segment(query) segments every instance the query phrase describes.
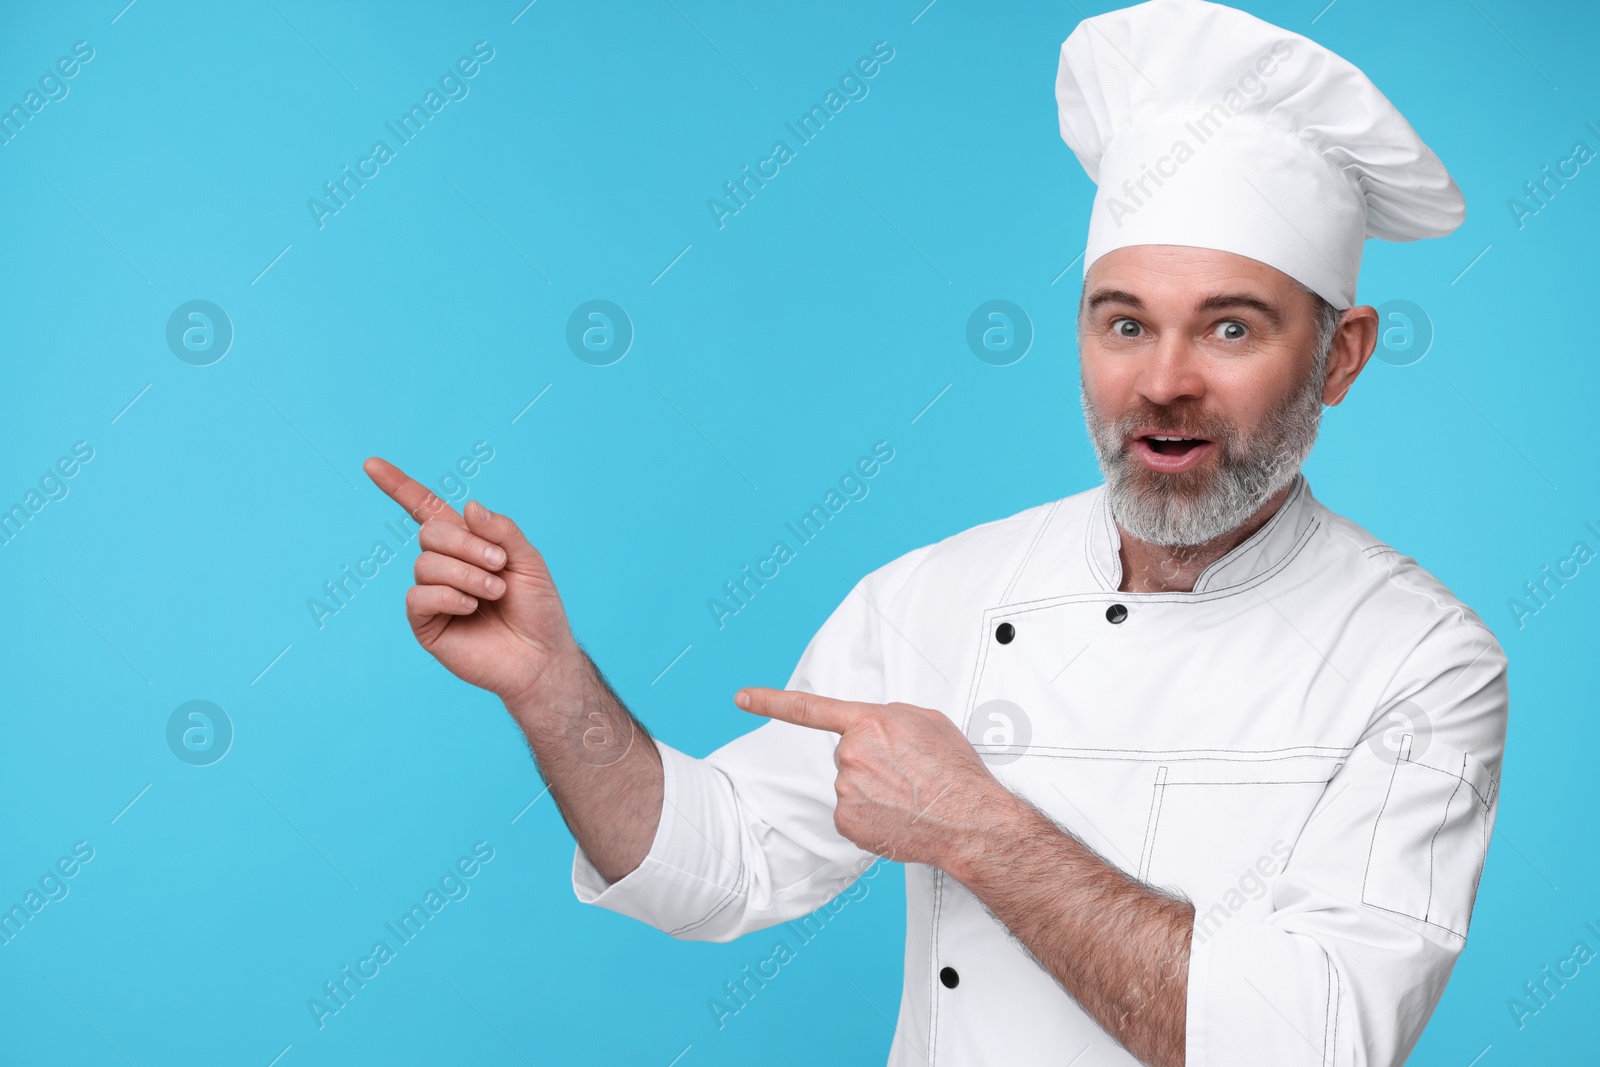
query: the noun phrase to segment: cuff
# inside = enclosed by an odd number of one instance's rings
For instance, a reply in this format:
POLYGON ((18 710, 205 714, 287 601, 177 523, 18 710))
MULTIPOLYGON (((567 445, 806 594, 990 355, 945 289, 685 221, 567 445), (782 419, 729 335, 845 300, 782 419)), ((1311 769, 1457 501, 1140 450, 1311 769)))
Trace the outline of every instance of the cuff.
POLYGON ((1317 1062, 1330 1063, 1333 1050, 1328 1048, 1339 991, 1332 980, 1331 961, 1312 940, 1240 917, 1227 922, 1207 938, 1196 929, 1191 935, 1185 1028, 1186 1067, 1248 1067, 1306 1061, 1308 1053, 1321 1057, 1317 1062))
POLYGON ((741 893, 743 884, 737 808, 732 785, 723 773, 708 763, 687 755, 656 739, 663 769, 663 803, 656 832, 647 855, 636 869, 615 882, 607 882, 579 847, 575 847, 571 881, 577 899, 642 921, 674 936, 689 936, 727 907, 741 893))

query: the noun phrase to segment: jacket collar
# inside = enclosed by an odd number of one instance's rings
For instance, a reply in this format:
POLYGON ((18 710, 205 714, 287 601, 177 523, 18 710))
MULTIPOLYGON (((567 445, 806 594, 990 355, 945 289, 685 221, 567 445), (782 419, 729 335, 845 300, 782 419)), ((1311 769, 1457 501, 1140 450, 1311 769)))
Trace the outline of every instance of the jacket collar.
MULTIPOLYGON (((1312 494, 1303 472, 1297 472, 1288 497, 1266 523, 1250 537, 1207 567, 1198 578, 1190 595, 1211 592, 1243 584, 1271 570, 1286 559, 1300 542, 1315 519, 1312 494)), ((1092 571, 1105 590, 1117 591, 1122 579, 1120 553, 1120 531, 1113 518, 1106 485, 1102 484, 1095 491, 1086 533, 1086 548, 1092 571)), ((1182 594, 1164 593, 1168 597, 1182 594)))

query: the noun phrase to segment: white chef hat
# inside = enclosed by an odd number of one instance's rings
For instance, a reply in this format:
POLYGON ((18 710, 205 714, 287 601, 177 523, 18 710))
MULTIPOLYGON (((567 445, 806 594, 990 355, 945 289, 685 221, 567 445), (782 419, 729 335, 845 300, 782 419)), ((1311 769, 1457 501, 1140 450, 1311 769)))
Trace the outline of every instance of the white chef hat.
POLYGON ((1464 199, 1443 165, 1386 97, 1352 64, 1315 42, 1227 6, 1199 0, 1150 0, 1083 20, 1063 43, 1056 86, 1061 134, 1098 188, 1091 217, 1083 270, 1111 249, 1140 244, 1172 244, 1230 251, 1276 267, 1342 310, 1353 305, 1364 238, 1404 241, 1450 234, 1464 219, 1464 199))

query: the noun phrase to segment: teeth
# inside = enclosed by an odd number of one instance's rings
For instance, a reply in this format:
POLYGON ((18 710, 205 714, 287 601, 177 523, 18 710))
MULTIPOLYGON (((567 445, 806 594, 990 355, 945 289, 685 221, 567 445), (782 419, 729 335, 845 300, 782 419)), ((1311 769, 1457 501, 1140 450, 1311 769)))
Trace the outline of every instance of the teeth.
POLYGON ((1199 440, 1192 438, 1155 435, 1150 435, 1150 440, 1165 441, 1180 441, 1199 440))

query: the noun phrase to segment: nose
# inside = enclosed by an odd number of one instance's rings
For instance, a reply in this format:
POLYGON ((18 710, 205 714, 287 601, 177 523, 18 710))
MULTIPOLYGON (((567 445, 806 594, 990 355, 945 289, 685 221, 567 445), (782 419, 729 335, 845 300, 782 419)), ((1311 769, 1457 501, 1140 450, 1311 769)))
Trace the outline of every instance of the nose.
POLYGON ((1205 391, 1205 383, 1201 368, 1201 357, 1187 337, 1180 333, 1169 332, 1162 336, 1154 347, 1147 350, 1140 366, 1136 384, 1139 394, 1153 405, 1163 406, 1185 398, 1201 398, 1205 391))

